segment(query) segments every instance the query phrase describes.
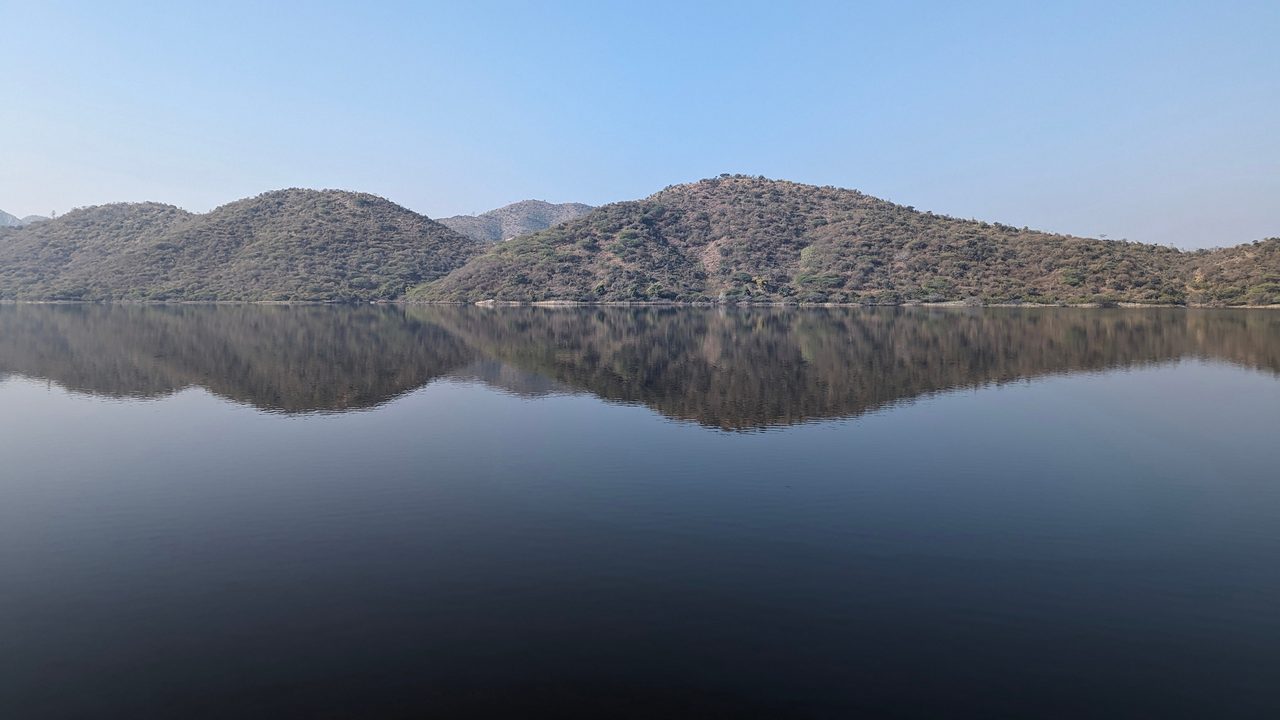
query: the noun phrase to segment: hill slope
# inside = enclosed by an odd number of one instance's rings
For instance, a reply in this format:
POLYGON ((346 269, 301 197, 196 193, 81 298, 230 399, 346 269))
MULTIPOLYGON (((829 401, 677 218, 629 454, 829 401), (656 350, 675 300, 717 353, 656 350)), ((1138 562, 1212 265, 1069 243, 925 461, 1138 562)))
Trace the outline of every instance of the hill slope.
POLYGON ((485 242, 497 242, 553 227, 586 214, 592 210, 591 206, 579 203, 554 204, 536 200, 526 200, 483 213, 477 216, 456 216, 439 220, 443 224, 460 233, 485 242))
POLYGON ((670 187, 644 200, 611 204, 563 225, 498 245, 443 279, 416 289, 410 298, 433 301, 476 301, 483 300, 853 302, 894 304, 907 301, 1060 302, 1121 301, 1155 303, 1210 302, 1280 302, 1268 279, 1280 276, 1279 240, 1213 252, 1187 253, 1161 246, 1071 237, 925 213, 849 190, 740 176, 723 177, 670 187), (1240 287, 1224 294, 1222 284, 1229 279, 1240 287), (1203 277, 1198 290, 1192 280, 1203 277))
POLYGON ((1190 303, 1212 305, 1269 305, 1280 304, 1280 237, 1228 248, 1190 253, 1182 274, 1186 277, 1187 299, 1190 303))
MULTIPOLYGON (((925 213, 849 190, 738 176, 726 176, 666 189, 646 199, 609 205, 554 227, 497 244, 475 240, 379 197, 342 191, 282 190, 231 203, 201 215, 157 203, 117 204, 72 211, 56 219, 20 228, 0 228, 0 300, 119 300, 356 301, 405 298, 427 301, 537 300, 852 303, 889 304, 942 301, 1067 303, 1116 302, 1248 305, 1280 304, 1280 238, 1214 251, 1183 252, 1159 246, 1071 237, 925 213)), ((530 201, 489 213, 502 229, 516 222, 546 222, 583 208, 530 201)))
POLYGON ((0 298, 79 300, 309 300, 346 301, 396 298, 411 286, 443 276, 478 252, 481 245, 435 222, 379 197, 360 193, 292 189, 272 192, 225 205, 201 216, 155 203, 109 205, 73 211, 50 221, 15 230, 5 230, 0 243, 0 298))

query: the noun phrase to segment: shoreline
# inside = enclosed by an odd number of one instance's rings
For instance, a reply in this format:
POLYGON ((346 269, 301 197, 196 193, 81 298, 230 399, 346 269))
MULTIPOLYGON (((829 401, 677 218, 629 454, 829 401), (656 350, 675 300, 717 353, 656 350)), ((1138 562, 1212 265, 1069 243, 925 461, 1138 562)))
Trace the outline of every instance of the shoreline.
POLYGON ((1099 309, 1201 309, 1280 310, 1280 304, 1260 305, 1170 304, 1125 302, 1107 303, 975 303, 967 301, 911 302, 891 304, 837 303, 734 302, 730 303, 710 302, 632 301, 589 302, 564 300, 524 301, 485 300, 465 301, 363 300, 359 301, 215 300, 154 301, 138 300, 26 300, 2 299, 0 305, 104 305, 137 306, 342 306, 377 305, 417 306, 533 307, 552 308, 591 307, 633 307, 766 308, 966 308, 970 309, 1003 308, 1045 309, 1050 308, 1099 309))

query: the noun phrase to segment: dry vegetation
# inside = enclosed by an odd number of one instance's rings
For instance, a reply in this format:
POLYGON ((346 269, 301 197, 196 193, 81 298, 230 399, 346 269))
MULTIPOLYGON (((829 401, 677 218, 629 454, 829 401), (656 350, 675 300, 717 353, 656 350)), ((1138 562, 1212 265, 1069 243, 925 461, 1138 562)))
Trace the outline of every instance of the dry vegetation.
POLYGON ((1161 246, 1056 235, 997 224, 940 216, 879 200, 856 191, 741 176, 724 177, 671 187, 646 199, 605 206, 580 219, 499 245, 442 280, 417 289, 410 297, 421 300, 771 302, 898 304, 905 302, 1051 303, 1266 304, 1280 302, 1280 240, 1213 252, 1188 253, 1161 246))
POLYGON ((54 220, 25 227, 0 229, 0 300, 169 301, 513 301, 902 304, 920 302, 1072 304, 1111 303, 1238 305, 1280 305, 1280 238, 1214 251, 1183 252, 1163 246, 1065 236, 917 211, 854 191, 742 176, 722 177, 668 188, 644 200, 611 204, 551 228, 499 243, 485 241, 516 228, 552 224, 585 208, 526 202, 488 213, 473 239, 377 196, 339 191, 283 190, 232 203, 200 216, 155 203, 110 205, 74 211, 54 220))
POLYGON ((55 220, 0 233, 0 299, 178 301, 353 301, 398 298, 410 287, 446 274, 480 251, 480 244, 428 219, 377 196, 360 193, 292 189, 272 192, 225 205, 201 216, 156 203, 108 205, 73 211, 55 220))

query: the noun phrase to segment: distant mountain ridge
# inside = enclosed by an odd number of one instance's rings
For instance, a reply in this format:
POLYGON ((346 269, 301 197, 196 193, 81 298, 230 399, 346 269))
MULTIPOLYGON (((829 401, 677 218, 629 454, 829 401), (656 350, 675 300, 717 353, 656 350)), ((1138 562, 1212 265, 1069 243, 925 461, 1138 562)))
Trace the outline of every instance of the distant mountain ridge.
POLYGON ((482 250, 478 242, 378 196, 344 191, 288 189, 233 202, 201 215, 158 203, 115 204, 75 210, 47 222, 0 232, 0 299, 172 301, 356 301, 398 298, 410 287, 442 276, 482 250))
POLYGON ((498 242, 518 236, 547 229, 582 216, 593 210, 592 206, 579 203, 554 204, 539 200, 525 200, 474 216, 462 215, 440 219, 439 222, 464 235, 486 242, 498 242))
POLYGON ((4 211, 0 211, 0 228, 17 227, 21 227, 35 223, 48 220, 49 218, 37 215, 30 215, 20 218, 4 211))

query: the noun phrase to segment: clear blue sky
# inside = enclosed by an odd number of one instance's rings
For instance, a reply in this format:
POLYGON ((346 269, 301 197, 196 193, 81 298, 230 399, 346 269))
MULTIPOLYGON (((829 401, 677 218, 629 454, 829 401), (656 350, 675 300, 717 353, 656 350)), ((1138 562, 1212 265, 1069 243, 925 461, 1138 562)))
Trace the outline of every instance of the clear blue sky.
POLYGON ((121 200, 159 200, 201 211, 243 196, 285 186, 335 187, 375 192, 431 216, 480 211, 523 198, 599 203, 642 197, 669 185, 732 171, 853 188, 923 209, 1047 229, 1192 247, 1231 244, 1280 234, 1280 2, 699 2, 195 3, 0 1, 0 209, 21 215, 121 200))

